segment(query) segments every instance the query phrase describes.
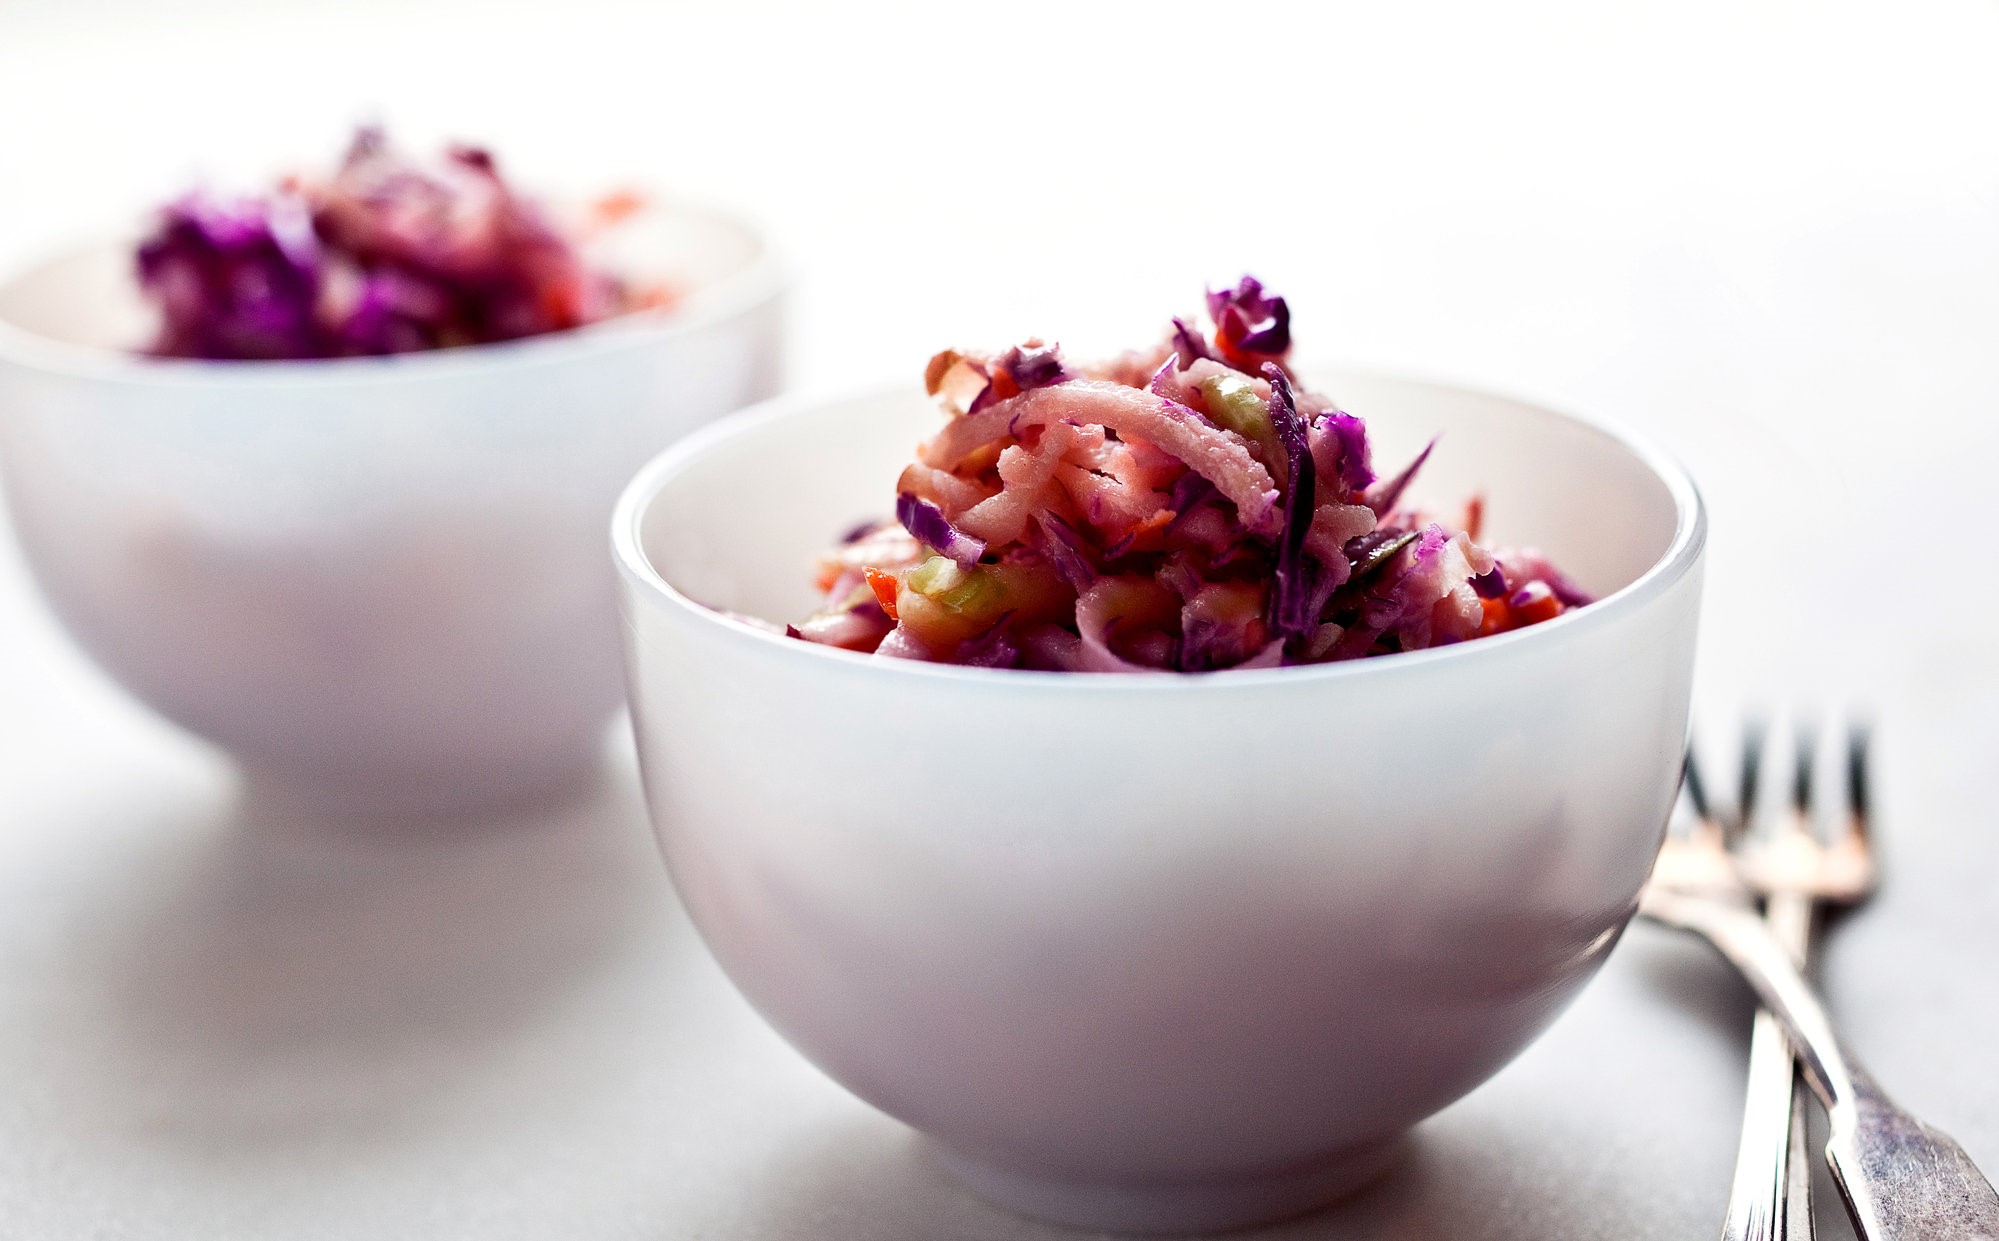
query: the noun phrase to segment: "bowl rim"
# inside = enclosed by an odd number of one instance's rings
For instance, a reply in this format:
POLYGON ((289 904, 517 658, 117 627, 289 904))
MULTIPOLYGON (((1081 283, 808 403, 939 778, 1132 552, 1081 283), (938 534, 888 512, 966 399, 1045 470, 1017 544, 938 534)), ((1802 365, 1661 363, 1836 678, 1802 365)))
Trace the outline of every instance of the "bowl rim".
POLYGON ((648 560, 641 539, 643 522, 665 487, 719 443, 789 419, 809 417, 828 408, 910 398, 913 389, 905 385, 784 394, 741 410, 681 439, 648 462, 620 494, 610 524, 611 551, 630 596, 712 627, 726 641, 786 658, 834 662, 820 665, 828 672, 843 668, 854 674, 965 682, 995 689, 1046 691, 1065 685, 1086 693, 1210 691, 1392 675, 1533 643, 1546 643, 1609 626, 1669 592, 1700 561, 1707 535, 1706 507, 1695 482, 1678 460, 1645 436, 1607 419, 1569 413, 1486 389, 1364 369, 1327 368, 1327 376, 1421 388, 1504 403, 1531 414, 1579 425, 1609 438, 1637 458, 1666 487, 1675 508, 1674 534, 1660 557, 1633 581, 1589 605, 1533 626, 1445 646, 1337 662, 1263 669, 1224 669, 1211 672, 1142 674, 982 668, 875 656, 795 639, 701 604, 674 587, 648 560))
MULTIPOLYGON (((637 310, 573 328, 518 339, 393 355, 306 359, 256 360, 165 358, 51 338, 0 317, 0 364, 63 377, 138 386, 171 385, 258 389, 438 382, 499 368, 529 368, 587 360, 676 338, 689 337, 744 316, 778 299, 791 284, 792 266, 784 252, 747 215, 715 205, 656 196, 637 219, 653 214, 701 218, 740 231, 756 248, 745 268, 706 287, 694 289, 677 308, 637 310)), ((52 267, 106 249, 128 249, 132 238, 104 236, 75 242, 8 270, 0 280, 0 293, 52 267)))

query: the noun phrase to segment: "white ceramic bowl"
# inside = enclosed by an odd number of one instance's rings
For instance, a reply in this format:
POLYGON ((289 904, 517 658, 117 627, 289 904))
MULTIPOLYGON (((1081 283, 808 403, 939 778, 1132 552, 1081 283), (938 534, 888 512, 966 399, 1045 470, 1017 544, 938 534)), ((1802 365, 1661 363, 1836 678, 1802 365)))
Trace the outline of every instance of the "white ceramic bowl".
POLYGON ((129 245, 104 245, 50 261, 0 285, 0 465, 17 532, 47 597, 78 642, 138 698, 261 770, 317 796, 398 806, 462 806, 520 795, 565 778, 593 757, 620 698, 613 575, 602 562, 602 528, 620 487, 649 456, 688 431, 777 387, 781 272, 763 242, 744 225, 714 213, 657 209, 621 229, 617 260, 634 273, 668 275, 692 291, 681 307, 518 342, 382 359, 258 363, 151 360, 130 353, 150 332, 130 271, 129 245))
POLYGON ((622 497, 612 527, 624 581, 630 687, 650 805, 674 880, 708 944, 747 997, 799 1050, 860 1096, 929 1135, 961 1179, 1003 1205, 1075 1226, 1184 1232, 1250 1224, 1323 1203, 1381 1171, 1405 1130, 1488 1078, 1557 1014, 1613 947, 1660 841, 1680 770, 1699 595, 1704 519, 1695 488, 1673 463, 1606 428, 1490 396, 1352 375, 1322 385, 1375 428, 1379 462, 1393 466, 1436 430, 1443 435, 1417 495, 1449 509, 1482 489, 1492 541, 1542 546, 1602 600, 1543 626, 1447 648, 1329 666, 1188 676, 1030 673, 883 661, 781 638, 701 605, 785 621, 811 609, 810 558, 853 520, 887 510, 898 468, 939 417, 920 393, 831 402, 776 401, 691 437, 650 465, 622 497))

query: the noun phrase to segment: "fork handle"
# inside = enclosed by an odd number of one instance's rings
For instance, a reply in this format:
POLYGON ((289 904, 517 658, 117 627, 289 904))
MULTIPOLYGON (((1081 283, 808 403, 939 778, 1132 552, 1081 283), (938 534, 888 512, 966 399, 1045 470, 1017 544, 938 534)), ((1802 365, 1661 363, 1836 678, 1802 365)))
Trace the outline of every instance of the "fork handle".
POLYGON ((1900 1108, 1855 1064, 1847 1064, 1854 1090, 1850 1100, 1851 1123, 1843 1125, 1835 1115, 1826 1155, 1842 1193, 1865 1238, 1930 1238, 1969 1241, 1999 1241, 1999 1196, 1956 1141, 1900 1108))
MULTIPOLYGON (((1759 1010, 1752 1029, 1741 1135, 1721 1241, 1804 1241, 1816 1235, 1809 1194, 1809 1161, 1802 1157, 1802 1105, 1791 1045, 1776 1017, 1759 1010)), ((1767 897, 1763 921, 1783 947, 1801 967, 1809 955, 1815 901, 1802 893, 1779 890, 1767 897)))
POLYGON ((1788 1032, 1808 1082, 1827 1109, 1832 1134, 1825 1153, 1863 1241, 1999 1241, 1999 1195, 1955 1141, 1895 1105, 1846 1053, 1836 1037, 1821 1002, 1760 918, 1743 908, 1715 900, 1648 889, 1642 908, 1648 915, 1703 935, 1735 965, 1788 1032))

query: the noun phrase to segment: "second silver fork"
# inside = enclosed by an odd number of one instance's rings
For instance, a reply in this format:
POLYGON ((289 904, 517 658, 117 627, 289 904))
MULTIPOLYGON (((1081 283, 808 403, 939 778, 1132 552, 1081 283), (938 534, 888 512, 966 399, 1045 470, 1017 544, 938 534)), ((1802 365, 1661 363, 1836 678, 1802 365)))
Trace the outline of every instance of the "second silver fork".
MULTIPOLYGON (((1753 830, 1764 750, 1764 729, 1753 719, 1744 729, 1738 794, 1734 814, 1722 824, 1741 878, 1765 901, 1764 918, 1772 934, 1802 970, 1809 960, 1819 903, 1849 905, 1864 899, 1873 889, 1875 875, 1867 835, 1867 730, 1859 724, 1849 728, 1846 750, 1848 796, 1836 846, 1822 847, 1813 829, 1815 736, 1801 726, 1796 731, 1789 806, 1773 832, 1753 830)), ((1811 1200, 1811 1162, 1806 1143, 1804 1090, 1797 1078, 1793 1051, 1775 1017, 1759 1009, 1753 1026, 1742 1132, 1722 1241, 1803 1241, 1816 1235, 1811 1200)), ((1714 822, 1722 818, 1709 807, 1691 750, 1686 785, 1697 812, 1714 822)))

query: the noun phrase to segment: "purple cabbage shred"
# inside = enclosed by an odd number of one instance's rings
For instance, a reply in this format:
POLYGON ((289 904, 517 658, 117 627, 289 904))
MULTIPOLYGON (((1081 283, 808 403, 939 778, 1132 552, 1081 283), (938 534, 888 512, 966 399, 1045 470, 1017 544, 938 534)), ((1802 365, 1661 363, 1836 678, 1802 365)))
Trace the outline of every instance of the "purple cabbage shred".
POLYGON ((1168 505, 1176 514, 1183 516, 1216 491, 1214 483, 1206 477, 1192 470, 1188 470, 1175 481, 1168 495, 1168 505))
POLYGON ((1372 485, 1376 478, 1372 468, 1370 443, 1364 422, 1356 416, 1340 411, 1333 411, 1321 416, 1320 422, 1335 438, 1341 448, 1340 481, 1348 490, 1359 491, 1372 485))
POLYGON ((1436 446, 1437 440, 1433 438, 1400 473, 1383 484, 1367 496, 1366 503, 1381 517, 1393 512, 1404 492, 1416 476, 1436 446))
POLYGON ((315 315, 326 277, 324 256, 305 203, 291 195, 229 201, 192 193, 162 210, 155 231, 139 247, 136 263, 141 284, 161 308, 164 320, 154 351, 167 355, 211 359, 277 359, 326 356, 331 341, 315 315))
POLYGON ((1259 280, 1245 274, 1233 290, 1207 291, 1206 302, 1220 339, 1240 352, 1280 357, 1290 349, 1290 314, 1284 298, 1267 294, 1259 280))
POLYGON ((1088 587, 1098 578, 1082 537, 1067 521, 1051 513, 1043 513, 1034 521, 1038 532, 1037 548, 1070 586, 1079 593, 1088 587))
POLYGON ((1028 347, 1015 346, 1002 357, 1001 364, 1006 368, 1023 391, 1055 384, 1074 378, 1061 362, 1059 345, 1028 347))
POLYGON ((1183 319, 1175 317, 1172 321, 1175 344, 1177 352, 1175 363, 1177 369, 1183 371, 1189 368, 1196 360, 1205 359, 1213 360, 1213 354, 1198 332, 1183 319))
POLYGON ((915 539, 960 564, 968 566, 977 564, 986 551, 986 543, 956 530, 938 507, 907 491, 897 495, 896 518, 915 539))
MULTIPOLYGON (((1059 344, 1040 346, 1015 346, 999 358, 995 365, 1006 372, 1021 392, 1053 385, 1077 378, 1061 362, 1059 344)), ((1000 401, 995 383, 990 379, 970 404, 966 413, 976 413, 1000 401)))
POLYGON ((988 668, 1011 668, 1017 664, 1020 652, 1018 648, 1010 639, 1004 629, 1014 613, 1006 612, 985 632, 965 641, 959 648, 955 662, 965 666, 988 668))
POLYGON ((1314 515, 1316 473, 1304 424, 1297 413, 1291 387, 1281 367, 1267 362, 1260 369, 1271 387, 1270 411, 1272 423, 1287 458, 1288 479, 1283 526, 1275 564, 1274 585, 1269 606, 1269 622, 1273 633, 1287 639, 1304 636, 1317 626, 1317 617, 1312 608, 1313 592, 1309 578, 1315 569, 1303 546, 1314 515))

